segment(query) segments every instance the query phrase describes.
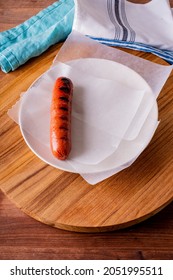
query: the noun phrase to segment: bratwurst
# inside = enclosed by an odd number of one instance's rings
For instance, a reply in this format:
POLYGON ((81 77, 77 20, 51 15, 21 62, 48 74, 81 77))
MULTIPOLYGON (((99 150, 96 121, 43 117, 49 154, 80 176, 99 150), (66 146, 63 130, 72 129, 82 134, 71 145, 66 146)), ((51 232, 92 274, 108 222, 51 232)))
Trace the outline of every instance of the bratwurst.
POLYGON ((65 160, 68 156, 71 150, 71 117, 72 103, 73 89, 73 85, 72 81, 68 78, 64 77, 59 77, 56 81, 54 87, 52 95, 51 107, 50 122, 50 143, 52 152, 55 157, 61 160, 65 160))

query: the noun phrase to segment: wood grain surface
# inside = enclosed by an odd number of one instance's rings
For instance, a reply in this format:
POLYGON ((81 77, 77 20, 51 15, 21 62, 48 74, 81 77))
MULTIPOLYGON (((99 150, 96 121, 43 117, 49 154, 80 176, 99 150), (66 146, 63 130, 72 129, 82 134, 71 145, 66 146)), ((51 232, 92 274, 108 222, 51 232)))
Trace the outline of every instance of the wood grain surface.
MULTIPOLYGON (((0 242, 2 249, 0 254, 2 259, 9 258, 71 259, 85 259, 89 258, 102 259, 152 259, 156 258, 168 259, 173 257, 173 244, 172 203, 160 213, 139 225, 112 233, 92 233, 85 235, 77 233, 72 233, 48 227, 28 217, 21 212, 20 208, 28 214, 45 223, 49 223, 51 210, 58 201, 64 201, 69 194, 74 191, 70 205, 61 204, 61 217, 55 211, 52 225, 72 230, 79 230, 78 226, 73 224, 80 222, 80 217, 87 216, 80 230, 93 230, 86 225, 91 224, 90 217, 94 218, 95 202, 92 198, 95 192, 103 197, 109 197, 115 204, 111 214, 103 221, 101 212, 97 217, 95 230, 110 229, 114 229, 113 225, 118 211, 120 217, 124 216, 126 225, 133 223, 129 216, 133 215, 141 220, 155 213, 171 201, 173 190, 173 161, 172 157, 173 151, 173 107, 172 103, 173 75, 170 76, 159 97, 158 103, 159 107, 159 115, 162 120, 161 124, 148 148, 142 154, 132 167, 93 187, 88 186, 79 175, 56 170, 38 159, 29 149, 22 138, 19 129, 6 115, 6 111, 18 99, 21 92, 26 90, 31 83, 41 74, 48 69, 61 44, 52 47, 40 57, 31 60, 14 72, 7 74, 0 72, 1 86, 0 92, 1 96, 1 179, 1 187, 3 191, 16 204, 17 208, 1 193, 0 242), (128 200, 132 191, 131 204, 126 213, 123 207, 119 209, 117 204, 124 199, 128 200), (143 207, 135 208, 133 203, 140 203, 143 207), (68 224, 64 225, 64 219, 69 220, 68 224), (141 194, 146 194, 145 200, 142 199, 141 194), (84 210, 83 205, 87 206, 84 210)), ((1 31, 12 27, 26 19, 54 1, 21 1, 15 2, 9 0, 0 5, 0 13, 5 16, 0 18, 2 22, 1 31), (21 12, 22 17, 14 17, 21 12)), ((164 63, 160 59, 150 54, 128 51, 139 56, 160 63, 164 63)), ((110 205, 102 199, 100 206, 109 209, 110 205)))

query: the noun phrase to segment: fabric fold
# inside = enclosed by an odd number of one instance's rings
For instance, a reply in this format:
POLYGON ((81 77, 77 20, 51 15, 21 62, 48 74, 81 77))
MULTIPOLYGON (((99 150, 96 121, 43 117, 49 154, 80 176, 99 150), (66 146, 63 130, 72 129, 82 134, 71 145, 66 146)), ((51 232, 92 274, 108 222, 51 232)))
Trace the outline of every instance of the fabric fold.
POLYGON ((71 31, 74 15, 74 4, 72 0, 61 0, 54 3, 50 6, 28 20, 12 29, 0 33, 0 65, 3 72, 7 73, 13 71, 23 64, 31 58, 39 55, 56 43, 65 40, 68 35, 71 31))
POLYGON ((173 51, 159 49, 146 44, 135 42, 122 41, 118 40, 114 40, 103 38, 92 37, 88 36, 89 37, 103 44, 110 46, 126 48, 139 51, 148 52, 153 54, 161 58, 166 61, 170 64, 173 64, 173 51))

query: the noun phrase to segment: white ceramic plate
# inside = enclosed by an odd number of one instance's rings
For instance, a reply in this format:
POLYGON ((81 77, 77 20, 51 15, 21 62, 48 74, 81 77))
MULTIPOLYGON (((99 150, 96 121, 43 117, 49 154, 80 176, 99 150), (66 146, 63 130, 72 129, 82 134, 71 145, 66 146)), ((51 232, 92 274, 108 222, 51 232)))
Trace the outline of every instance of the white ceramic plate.
MULTIPOLYGON (((153 107, 148 116, 138 136, 133 141, 129 141, 123 140, 117 150, 109 157, 105 160, 95 165, 88 165, 82 166, 81 164, 81 169, 85 169, 85 173, 91 173, 107 171, 113 169, 118 169, 122 166, 128 166, 145 148, 148 144, 153 136, 155 130, 158 117, 158 112, 157 103, 155 102, 153 107), (140 145, 141 139, 145 134, 146 140, 144 147, 140 145)), ((148 95, 153 94, 149 86, 143 78, 135 72, 129 68, 121 64, 112 61, 101 59, 87 58, 85 59, 80 59, 71 61, 66 64, 68 64, 79 69, 83 69, 91 75, 94 75, 101 78, 110 79, 114 79, 130 87, 134 87, 136 89, 146 89, 146 99, 148 95)), ((73 172, 77 172, 71 165, 68 161, 61 161, 56 159, 52 154, 50 148, 45 145, 37 140, 30 134, 23 129, 23 115, 26 114, 26 108, 27 104, 25 101, 20 108, 19 121, 21 132, 27 144, 34 153, 41 159, 52 166, 66 171, 73 172)), ((39 82, 41 83, 41 78, 44 74, 34 82, 32 86, 39 82)), ((56 66, 54 66, 52 71, 56 71, 56 66)), ((36 104, 31 104, 34 106, 36 104)))

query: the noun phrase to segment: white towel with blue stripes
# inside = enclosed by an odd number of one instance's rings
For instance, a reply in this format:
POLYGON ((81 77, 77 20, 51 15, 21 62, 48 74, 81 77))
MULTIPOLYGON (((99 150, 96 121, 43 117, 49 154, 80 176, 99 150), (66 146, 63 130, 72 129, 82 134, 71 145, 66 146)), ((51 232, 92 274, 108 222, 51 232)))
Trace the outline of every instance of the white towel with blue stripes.
POLYGON ((126 0, 75 0, 75 15, 73 25, 73 29, 102 43, 113 46, 119 46, 143 51, 152 53, 164 59, 171 64, 173 64, 173 11, 170 6, 169 0, 151 0, 145 4, 135 4, 126 0))

